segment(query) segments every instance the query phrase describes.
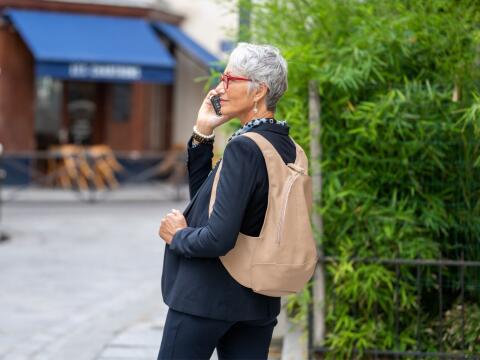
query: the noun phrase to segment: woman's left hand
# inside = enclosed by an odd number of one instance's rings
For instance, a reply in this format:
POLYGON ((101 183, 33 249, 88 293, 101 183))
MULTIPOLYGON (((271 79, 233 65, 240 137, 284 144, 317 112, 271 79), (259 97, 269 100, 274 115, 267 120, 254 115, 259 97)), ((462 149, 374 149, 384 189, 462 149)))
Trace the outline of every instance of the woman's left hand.
POLYGON ((172 208, 172 212, 168 213, 161 221, 159 232, 159 236, 167 243, 170 244, 176 231, 184 228, 188 226, 185 218, 181 212, 172 208))

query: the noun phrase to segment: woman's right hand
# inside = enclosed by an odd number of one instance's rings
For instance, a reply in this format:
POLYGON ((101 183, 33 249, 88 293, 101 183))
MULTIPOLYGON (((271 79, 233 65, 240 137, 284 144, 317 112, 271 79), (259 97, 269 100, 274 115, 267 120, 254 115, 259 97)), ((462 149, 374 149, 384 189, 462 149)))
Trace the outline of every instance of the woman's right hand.
POLYGON ((210 135, 215 128, 230 120, 226 115, 217 116, 215 112, 210 100, 213 95, 223 95, 214 89, 211 89, 207 94, 199 110, 197 117, 196 126, 199 132, 206 135, 210 135))

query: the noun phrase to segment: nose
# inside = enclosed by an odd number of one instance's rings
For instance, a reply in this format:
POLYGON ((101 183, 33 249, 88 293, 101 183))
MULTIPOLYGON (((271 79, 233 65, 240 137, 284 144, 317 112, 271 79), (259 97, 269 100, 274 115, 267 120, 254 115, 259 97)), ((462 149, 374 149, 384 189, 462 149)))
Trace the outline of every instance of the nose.
POLYGON ((224 94, 225 93, 225 89, 222 81, 220 81, 215 88, 216 92, 220 95, 224 94))

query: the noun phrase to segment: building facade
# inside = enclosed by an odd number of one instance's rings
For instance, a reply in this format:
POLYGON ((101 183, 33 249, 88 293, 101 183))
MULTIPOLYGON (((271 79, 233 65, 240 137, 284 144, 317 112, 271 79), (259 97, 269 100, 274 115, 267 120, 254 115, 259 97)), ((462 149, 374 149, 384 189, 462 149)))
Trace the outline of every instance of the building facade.
POLYGON ((222 14, 218 6, 208 1, 189 2, 175 1, 123 1, 109 2, 14 0, 0 0, 1 21, 0 26, 0 141, 7 153, 30 152, 48 149, 51 145, 67 143, 84 144, 106 144, 116 151, 167 151, 173 144, 183 144, 191 132, 199 106, 205 94, 205 81, 211 69, 222 70, 218 62, 224 55, 220 46, 222 40, 228 37, 227 27, 235 22, 234 15, 222 14), (202 7, 194 8, 197 3, 204 3, 202 7), (211 26, 215 19, 222 19, 211 26), (190 36, 184 28, 194 34, 190 36))

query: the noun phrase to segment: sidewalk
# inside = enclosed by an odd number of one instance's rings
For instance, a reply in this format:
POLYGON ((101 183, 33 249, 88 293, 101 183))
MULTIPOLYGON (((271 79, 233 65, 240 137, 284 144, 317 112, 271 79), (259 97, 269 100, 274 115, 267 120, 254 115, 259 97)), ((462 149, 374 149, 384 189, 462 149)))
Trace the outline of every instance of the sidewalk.
MULTIPOLYGON (((167 186, 143 186, 124 188, 93 204, 79 201, 69 192, 39 189, 26 189, 16 200, 3 205, 1 228, 12 237, 9 241, 0 243, 0 283, 2 294, 0 298, 0 360, 83 360, 156 359, 161 340, 167 309, 162 300, 160 286, 164 246, 157 234, 159 219, 172 208, 183 209, 188 201, 171 201, 175 196, 167 186)), ((280 359, 279 339, 282 335, 284 321, 279 316, 279 324, 275 329, 270 360, 280 359)), ((183 187, 183 195, 188 197, 188 187, 183 187)))
POLYGON ((130 201, 141 202, 146 201, 161 202, 170 201, 184 203, 188 203, 189 194, 188 185, 182 184, 178 186, 160 182, 155 183, 137 184, 130 184, 120 185, 118 189, 87 192, 81 192, 69 189, 59 189, 31 186, 33 187, 5 186, 1 188, 1 195, 2 199, 5 204, 18 203, 39 203, 92 202, 121 202, 130 201))

